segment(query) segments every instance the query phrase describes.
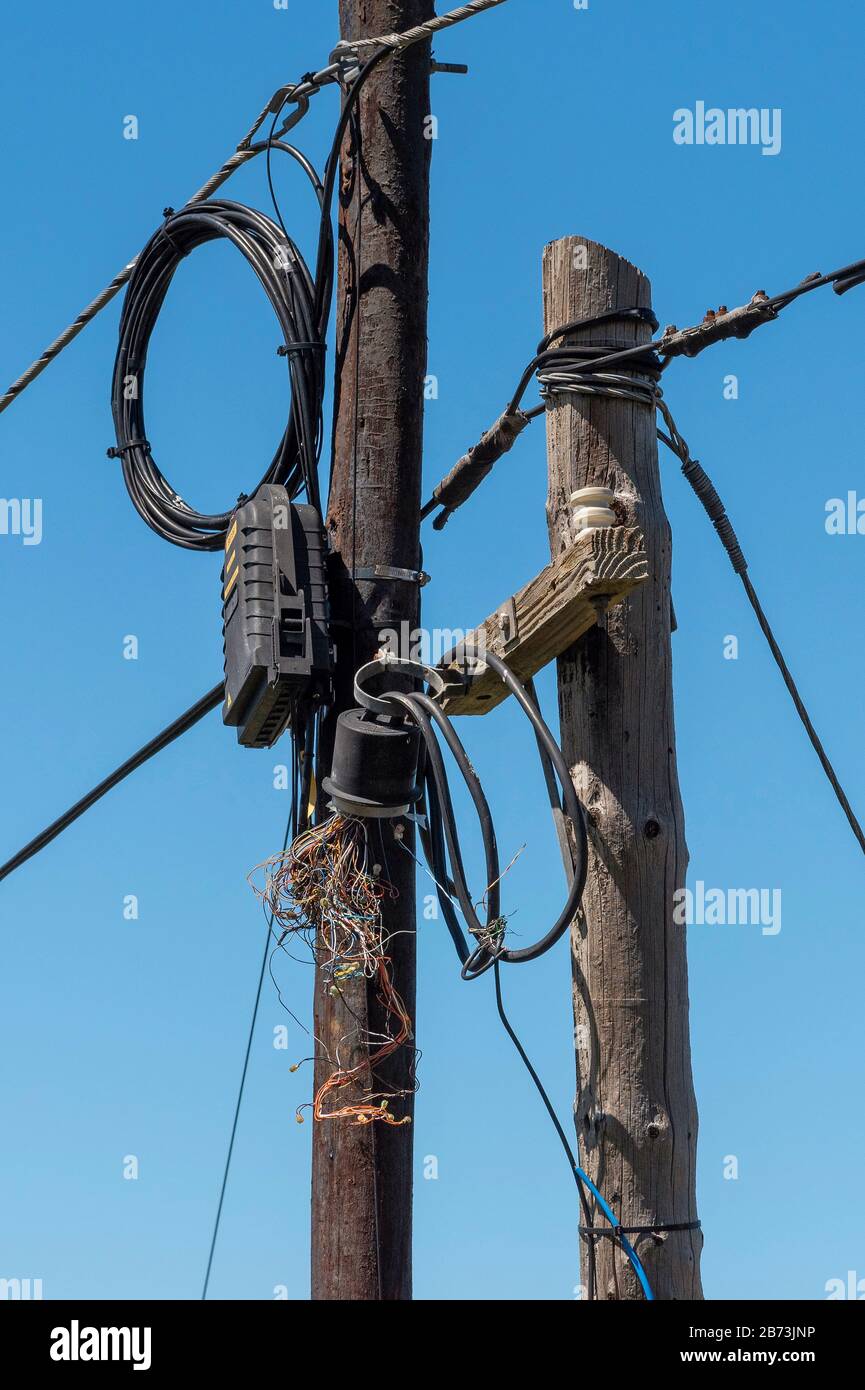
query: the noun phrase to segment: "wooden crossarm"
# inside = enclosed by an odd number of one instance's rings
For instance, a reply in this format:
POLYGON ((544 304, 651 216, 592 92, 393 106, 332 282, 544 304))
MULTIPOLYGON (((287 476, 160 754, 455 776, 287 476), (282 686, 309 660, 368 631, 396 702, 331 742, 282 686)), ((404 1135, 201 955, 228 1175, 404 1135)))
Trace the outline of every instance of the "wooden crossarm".
MULTIPOLYGON (((616 526, 583 532, 565 552, 504 604, 439 663, 442 670, 461 670, 463 650, 479 646, 505 659, 520 679, 527 680, 560 655, 596 622, 599 614, 618 603, 648 578, 648 567, 642 534, 638 528, 616 526)), ((473 676, 467 689, 442 696, 441 705, 448 715, 482 715, 504 700, 509 692, 498 677, 484 667, 473 676)))

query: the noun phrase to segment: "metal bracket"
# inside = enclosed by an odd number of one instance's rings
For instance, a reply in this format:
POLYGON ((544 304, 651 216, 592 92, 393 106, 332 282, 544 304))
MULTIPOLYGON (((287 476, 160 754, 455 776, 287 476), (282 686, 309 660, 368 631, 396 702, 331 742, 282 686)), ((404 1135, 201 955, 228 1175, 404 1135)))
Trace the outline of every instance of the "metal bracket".
POLYGON ((441 73, 459 75, 469 75, 469 67, 465 64, 443 63, 438 62, 434 57, 431 57, 430 64, 430 70, 432 74, 441 73))
POLYGON ((332 52, 329 60, 331 67, 337 69, 339 82, 343 85, 349 85, 355 81, 359 74, 362 66, 359 49, 352 47, 350 41, 343 41, 332 52))
POLYGON ((407 569, 382 565, 369 566, 355 569, 352 577, 356 580, 375 581, 379 580, 412 583, 424 588, 431 580, 431 576, 424 571, 407 569))
POLYGON ((276 91, 268 108, 268 112, 275 115, 283 105, 290 101, 295 103, 296 109, 285 119, 277 133, 277 138, 281 138, 304 118, 309 110, 309 95, 292 95, 301 84, 293 84, 276 91))
POLYGON ((517 614, 515 600, 512 595, 506 602, 497 614, 498 625, 502 634, 503 644, 503 649, 506 653, 518 640, 519 636, 517 614))

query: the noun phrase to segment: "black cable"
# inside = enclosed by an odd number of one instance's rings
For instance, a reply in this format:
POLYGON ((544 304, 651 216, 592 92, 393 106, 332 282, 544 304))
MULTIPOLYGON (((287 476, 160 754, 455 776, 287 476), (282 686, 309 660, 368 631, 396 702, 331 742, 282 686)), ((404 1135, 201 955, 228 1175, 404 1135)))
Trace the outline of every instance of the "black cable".
POLYGON ((489 968, 494 958, 487 946, 477 946, 474 952, 469 950, 444 885, 450 881, 442 846, 444 838, 450 858, 453 889, 469 929, 478 943, 488 943, 493 933, 501 934, 499 859, 492 818, 481 784, 446 716, 426 697, 416 694, 407 695, 391 692, 387 697, 407 710, 420 729, 426 750, 428 804, 432 820, 431 846, 435 855, 431 867, 443 912, 465 972, 470 969, 472 978, 489 968), (474 803, 478 815, 484 848, 488 886, 485 921, 479 920, 467 883, 447 775, 430 716, 440 724, 474 803))
POLYGON ((279 322, 291 384, 289 419, 273 459, 254 490, 266 483, 284 485, 292 498, 305 486, 309 500, 319 508, 318 457, 323 431, 322 419, 325 376, 323 325, 315 318, 316 287, 298 248, 267 216, 236 203, 215 200, 191 205, 168 217, 140 254, 125 295, 112 388, 112 408, 118 445, 108 453, 120 457, 125 484, 138 513, 160 536, 183 548, 210 552, 222 548, 232 511, 211 515, 198 513, 179 497, 160 472, 147 439, 144 415, 145 369, 150 337, 179 261, 201 244, 224 237, 233 243, 249 263, 265 291, 279 322))
MULTIPOLYGON (((587 1228, 595 1230, 593 1215, 585 1192, 579 1165, 561 1123, 544 1086, 509 1019, 504 1007, 502 995, 499 960, 494 961, 495 992, 498 1015, 507 1033, 525 1066, 543 1102, 566 1155, 576 1184, 587 1228)), ((594 1241, 590 1238, 588 1243, 589 1301, 594 1300, 596 1291, 596 1262, 594 1241)))
POLYGON ((559 746, 525 688, 502 659, 487 650, 482 657, 487 666, 498 674, 514 696, 533 727, 542 757, 548 758, 562 789, 564 812, 573 827, 575 838, 575 865, 569 893, 563 909, 556 921, 543 938, 531 947, 515 951, 503 951, 498 958, 514 963, 535 959, 551 948, 569 927, 579 907, 585 886, 588 867, 588 841, 584 811, 573 785, 568 767, 559 746))
POLYGON ((112 406, 117 442, 108 454, 120 458, 127 490, 141 517, 163 538, 183 548, 210 552, 222 548, 232 513, 204 514, 196 512, 172 489, 155 462, 144 424, 144 375, 150 338, 173 275, 181 259, 207 241, 225 237, 238 247, 258 277, 279 320, 291 385, 290 411, 285 430, 270 465, 253 492, 266 483, 284 485, 293 499, 304 487, 309 500, 321 514, 318 466, 324 435, 323 417, 326 335, 333 293, 335 267, 332 204, 342 143, 364 82, 390 50, 383 48, 366 63, 347 92, 322 181, 302 153, 273 137, 282 107, 277 110, 265 145, 268 181, 279 225, 260 213, 232 202, 215 200, 191 203, 177 213, 171 212, 140 254, 126 290, 112 388, 112 406), (282 149, 299 163, 312 183, 321 211, 317 256, 314 276, 285 227, 273 187, 270 160, 272 149, 282 149))
MULTIPOLYGON (((533 376, 537 374, 545 390, 551 373, 567 374, 576 379, 608 371, 611 366, 627 366, 628 370, 644 372, 647 379, 647 387, 633 380, 629 383, 632 389, 646 393, 651 404, 651 384, 660 374, 662 367, 653 343, 633 345, 610 344, 572 345, 556 348, 550 346, 557 339, 575 332, 612 322, 629 322, 646 323, 654 330, 658 328, 658 321, 652 310, 634 307, 608 311, 588 318, 568 323, 550 333, 539 343, 535 356, 526 368, 506 412, 512 414, 520 410, 523 398, 533 376)), ((544 413, 547 401, 542 405, 525 413, 531 418, 544 413)), ((595 382, 595 394, 605 394, 595 382)))
MULTIPOLYGON (((272 908, 267 923, 265 943, 244 1059, 239 1089, 235 1107, 228 1148, 210 1246, 201 1299, 206 1300, 221 1217, 247 1075, 260 1003, 265 972, 268 964, 274 913, 272 908)), ((282 849, 284 854, 288 845, 292 826, 296 819, 298 811, 295 783, 292 794, 292 804, 286 826, 282 849)))
POLYGON ((852 808, 812 721, 747 572, 748 566, 733 526, 712 481, 699 462, 691 458, 687 443, 680 433, 666 404, 660 398, 658 403, 669 430, 669 436, 659 429, 658 436, 681 461, 683 474, 706 511, 727 553, 734 570, 741 580, 747 596, 792 700, 797 713, 860 848, 865 854, 865 833, 852 808))
MULTIPOLYGON (((267 147, 280 149, 301 164, 314 187, 321 209, 318 261, 314 284, 298 252, 292 262, 290 238, 261 214, 232 203, 204 202, 171 215, 146 247, 135 270, 138 275, 145 252, 152 251, 149 272, 140 279, 133 302, 127 290, 114 378, 115 424, 120 419, 117 450, 134 500, 147 521, 158 530, 163 519, 177 544, 201 550, 219 549, 220 535, 231 516, 198 517, 172 492, 153 462, 143 426, 143 372, 150 333, 179 259, 196 245, 223 235, 240 245, 260 280, 276 292, 277 265, 266 265, 266 248, 276 246, 282 253, 288 245, 294 279, 285 291, 284 311, 290 318, 293 310, 308 326, 304 342, 312 342, 314 321, 326 326, 333 286, 333 237, 330 210, 343 137, 364 81, 390 50, 382 49, 366 63, 345 99, 323 183, 305 156, 288 144, 268 138, 267 147), (129 386, 120 364, 134 369, 135 387, 128 402, 129 386), (315 314, 304 317, 304 301, 313 292, 315 314), (200 534, 197 522, 215 523, 200 534), (144 352, 140 359, 130 353, 133 346, 144 352)), ((0 867, 0 881, 40 851, 122 780, 220 704, 225 690, 221 683, 0 867)), ((293 358, 307 359, 304 371, 323 353, 289 353, 290 371, 293 358)), ((277 457, 285 464, 286 439, 291 429, 291 419, 277 457)), ((298 486, 303 482, 296 468, 287 481, 298 486)), ((305 770, 311 778, 312 758, 308 755, 305 770)), ((323 384, 323 364, 317 371, 323 384)), ((279 481, 268 474, 262 481, 279 481)))
POLYGON ((132 773, 191 728, 223 701, 224 687, 220 683, 188 710, 136 753, 31 841, 0 868, 0 882, 48 845, 105 795, 132 773))
POLYGON ((447 715, 427 695, 389 692, 385 698, 404 708, 419 727, 427 753, 426 786, 431 825, 429 841, 434 861, 429 865, 438 888, 440 902, 449 930, 457 943, 460 935, 447 887, 451 886, 471 933, 476 939, 475 949, 469 952, 464 940, 458 947, 464 979, 474 979, 489 969, 496 960, 518 964, 539 958, 559 940, 574 919, 585 887, 588 864, 587 830, 583 811, 562 753, 532 698, 504 661, 486 651, 482 660, 503 679, 533 726, 547 780, 552 769, 562 788, 562 812, 570 821, 574 829, 573 865, 566 902, 554 925, 532 946, 513 951, 504 946, 504 923, 501 916, 499 862, 493 822, 482 786, 447 715), (467 883, 446 772, 431 720, 437 724, 455 760, 474 803, 481 829, 488 877, 485 921, 479 921, 467 883), (450 862, 450 875, 444 856, 445 844, 450 862))

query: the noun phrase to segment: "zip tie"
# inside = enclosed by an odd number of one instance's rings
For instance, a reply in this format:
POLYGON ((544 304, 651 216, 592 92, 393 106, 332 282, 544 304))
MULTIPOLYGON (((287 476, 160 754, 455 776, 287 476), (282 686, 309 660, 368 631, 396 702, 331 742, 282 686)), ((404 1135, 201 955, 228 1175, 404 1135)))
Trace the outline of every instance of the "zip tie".
POLYGON ((148 455, 152 452, 150 442, 145 439, 139 439, 130 441, 110 447, 105 451, 108 458, 116 458, 121 457, 127 452, 136 448, 142 448, 148 455))
POLYGON ((168 228, 168 223, 175 215, 175 209, 169 206, 163 209, 163 216, 165 220, 159 231, 172 248, 178 260, 186 257, 189 253, 188 249, 184 249, 179 246, 172 233, 168 228))
POLYGON ((317 351, 326 352, 327 346, 325 342, 321 341, 310 341, 308 342, 299 342, 292 344, 282 344, 277 349, 277 355, 281 357, 289 356, 292 352, 313 351, 317 351))

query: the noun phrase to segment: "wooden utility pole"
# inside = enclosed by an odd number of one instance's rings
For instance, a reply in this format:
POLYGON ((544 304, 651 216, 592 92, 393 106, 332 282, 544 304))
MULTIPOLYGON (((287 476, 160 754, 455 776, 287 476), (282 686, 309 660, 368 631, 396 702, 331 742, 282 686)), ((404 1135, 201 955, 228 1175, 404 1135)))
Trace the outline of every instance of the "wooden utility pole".
MULTIPOLYGON (((573 930, 574 996, 578 1084, 575 1118, 586 1168, 626 1227, 696 1221, 695 1168, 697 1117, 690 1058, 685 927, 673 924, 674 891, 684 885, 687 855, 676 763, 671 670, 671 536, 661 497, 654 409, 629 400, 563 394, 555 397, 547 414, 549 461, 548 524, 553 559, 574 544, 569 497, 578 487, 601 486, 615 491, 620 521, 643 531, 650 577, 559 659, 558 670, 563 749, 589 818, 591 856, 583 917, 573 930)), ((651 284, 632 264, 600 245, 569 236, 546 247, 543 265, 545 331, 612 310, 651 306, 651 284)), ((701 1299, 699 1231, 677 1231, 634 1241, 658 1299, 701 1299)), ((642 1298, 625 1257, 613 1240, 597 1240, 598 1298, 642 1298)), ((652 336, 647 323, 609 322, 573 334, 562 342, 634 345, 652 336)))
MULTIPOLYGON (((368 80, 360 97, 357 120, 346 139, 341 170, 333 466, 327 526, 334 557, 331 597, 337 648, 337 711, 353 706, 352 683, 356 668, 375 654, 382 630, 418 626, 419 586, 400 578, 354 578, 378 566, 416 572, 420 569, 419 519, 427 332, 430 144, 425 124, 430 111, 430 44, 424 42, 402 55, 386 57, 368 80)), ((379 1122, 362 1127, 340 1120, 316 1122, 313 1135, 312 1214, 312 1298, 364 1300, 412 1298, 411 1268, 413 1126, 391 1127, 379 1122)), ((364 1054, 356 1045, 359 1032, 382 1030, 384 1021, 374 982, 350 981, 335 998, 315 979, 316 1088, 330 1073, 327 1055, 353 1066, 364 1054)), ((391 841, 383 869, 400 894, 385 910, 394 985, 415 1019, 415 884, 412 858, 391 841)), ((348 40, 401 31, 432 18, 434 0, 339 0, 341 35, 348 40)), ((397 1052, 378 1072, 390 1087, 411 1090, 414 1084, 414 1055, 410 1045, 397 1052)), ((413 1114, 411 1095, 392 1104, 395 1115, 413 1114)), ((330 740, 325 731, 324 762, 330 740)))

